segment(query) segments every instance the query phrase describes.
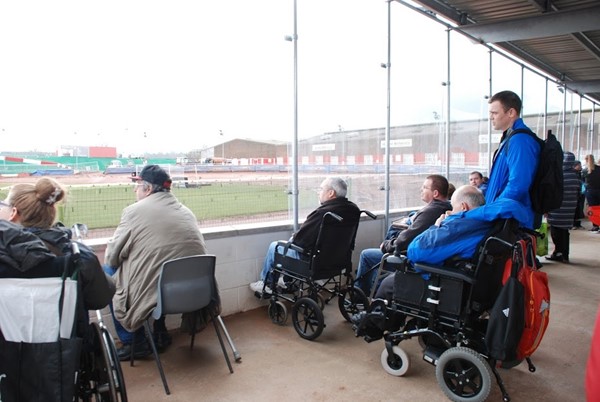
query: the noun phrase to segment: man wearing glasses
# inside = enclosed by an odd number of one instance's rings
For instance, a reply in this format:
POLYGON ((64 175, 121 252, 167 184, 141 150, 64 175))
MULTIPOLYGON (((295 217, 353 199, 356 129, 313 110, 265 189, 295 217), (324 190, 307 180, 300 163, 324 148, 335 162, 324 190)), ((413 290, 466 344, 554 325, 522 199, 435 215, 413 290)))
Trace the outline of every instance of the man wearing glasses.
POLYGON ((377 271, 375 268, 380 262, 385 253, 401 252, 405 251, 412 240, 435 223, 438 218, 447 211, 452 210, 452 206, 447 199, 449 184, 446 178, 440 175, 431 175, 426 178, 421 188, 421 200, 427 204, 406 222, 406 228, 402 230, 394 237, 381 243, 380 248, 372 248, 363 250, 360 255, 359 264, 357 270, 357 277, 355 285, 361 288, 366 295, 370 294, 376 278, 377 271))

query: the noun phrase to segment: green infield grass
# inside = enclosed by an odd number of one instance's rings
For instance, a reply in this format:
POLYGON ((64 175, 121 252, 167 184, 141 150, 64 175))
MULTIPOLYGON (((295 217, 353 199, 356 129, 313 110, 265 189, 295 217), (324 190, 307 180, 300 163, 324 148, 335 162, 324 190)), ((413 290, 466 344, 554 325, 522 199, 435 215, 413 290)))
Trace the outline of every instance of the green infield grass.
MULTIPOLYGON (((291 210, 291 198, 288 192, 287 182, 279 184, 243 183, 217 182, 209 185, 187 188, 173 188, 172 192, 181 202, 193 211, 199 221, 218 219, 245 218, 257 215, 286 212, 291 210)), ((116 185, 68 186, 67 201, 59 205, 58 220, 68 226, 78 222, 87 224, 89 229, 112 228, 116 227, 120 220, 122 210, 135 201, 133 185, 116 185)), ((315 193, 311 191, 302 191, 299 202, 302 207, 315 208, 317 203, 317 198, 315 193)), ((7 193, 6 188, 0 191, 0 197, 5 198, 7 193)), ((161 217, 152 217, 157 220, 161 217)))

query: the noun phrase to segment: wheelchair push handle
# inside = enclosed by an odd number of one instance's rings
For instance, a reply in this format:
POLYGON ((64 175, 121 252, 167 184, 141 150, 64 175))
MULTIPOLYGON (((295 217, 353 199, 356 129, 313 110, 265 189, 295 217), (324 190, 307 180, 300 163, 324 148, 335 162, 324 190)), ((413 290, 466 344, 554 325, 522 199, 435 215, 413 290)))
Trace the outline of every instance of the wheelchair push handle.
POLYGON ((82 239, 86 236, 88 232, 88 228, 86 224, 76 223, 72 226, 71 230, 72 234, 76 237, 78 241, 82 241, 82 239))
POLYGON ((367 210, 360 210, 361 214, 363 214, 363 213, 370 217, 372 219, 377 219, 377 215, 367 210))
POLYGON ((324 217, 330 216, 331 217, 339 222, 342 222, 343 220, 344 219, 340 216, 332 212, 328 212, 324 214, 324 217))
POLYGON ((71 246, 72 252, 75 256, 79 256, 80 252, 80 250, 78 244, 75 242, 71 242, 71 246))

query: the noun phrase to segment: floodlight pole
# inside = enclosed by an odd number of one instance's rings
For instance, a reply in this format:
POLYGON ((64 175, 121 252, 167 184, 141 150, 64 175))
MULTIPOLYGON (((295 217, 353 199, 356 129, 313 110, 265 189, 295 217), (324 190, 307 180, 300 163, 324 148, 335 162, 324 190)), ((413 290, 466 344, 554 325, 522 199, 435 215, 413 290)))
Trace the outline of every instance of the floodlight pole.
POLYGON ((293 80, 294 92, 294 128, 292 144, 292 176, 293 176, 291 193, 292 198, 293 229, 295 233, 299 227, 298 220, 299 222, 299 206, 298 197, 299 193, 298 186, 298 108, 298 83, 297 42, 298 38, 297 31, 297 1, 293 0, 293 36, 285 36, 285 40, 293 42, 293 62, 294 76, 293 80))
POLYGON ((385 139, 385 203, 384 232, 384 237, 389 225, 390 197, 390 131, 391 109, 391 0, 387 0, 387 63, 381 66, 387 69, 387 88, 386 92, 387 100, 385 139))

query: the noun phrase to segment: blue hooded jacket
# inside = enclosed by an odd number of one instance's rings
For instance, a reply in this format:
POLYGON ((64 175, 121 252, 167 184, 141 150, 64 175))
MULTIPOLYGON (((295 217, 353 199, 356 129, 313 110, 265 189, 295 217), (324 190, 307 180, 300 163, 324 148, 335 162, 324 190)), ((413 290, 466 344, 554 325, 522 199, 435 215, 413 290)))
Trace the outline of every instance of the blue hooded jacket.
POLYGON ((408 247, 407 256, 411 263, 423 263, 435 265, 442 265, 445 260, 452 257, 457 257, 463 259, 469 259, 474 255, 477 246, 492 227, 496 219, 503 219, 514 218, 521 223, 528 219, 528 209, 520 203, 508 198, 501 198, 494 202, 471 210, 452 215, 443 220, 439 227, 433 226, 415 238, 408 247))
MULTIPOLYGON (((529 191, 535 175, 540 153, 540 147, 536 139, 527 133, 513 135, 508 142, 505 138, 501 143, 493 164, 487 189, 485 195, 487 204, 492 203, 499 199, 511 199, 520 202, 527 209, 528 217, 522 222, 523 226, 532 229, 534 224, 534 212, 531 206, 529 191)), ((518 118, 514 123, 512 130, 527 128, 522 119, 518 118)))

